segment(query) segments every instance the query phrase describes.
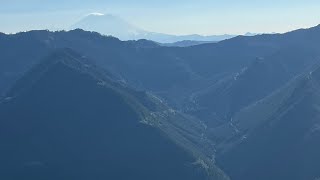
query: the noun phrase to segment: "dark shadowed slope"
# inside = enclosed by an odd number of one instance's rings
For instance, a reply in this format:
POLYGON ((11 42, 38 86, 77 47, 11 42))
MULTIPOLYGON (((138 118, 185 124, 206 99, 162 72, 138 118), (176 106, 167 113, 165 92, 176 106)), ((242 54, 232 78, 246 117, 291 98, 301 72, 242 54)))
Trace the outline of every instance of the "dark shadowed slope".
POLYGON ((0 179, 13 180, 28 179, 41 180, 45 179, 52 180, 60 179, 65 180, 118 179, 147 180, 151 179, 168 180, 185 179, 189 180, 200 179, 226 179, 221 171, 216 168, 193 144, 188 136, 195 138, 195 130, 189 130, 185 126, 178 129, 179 118, 174 126, 170 121, 172 115, 167 113, 167 118, 162 114, 156 111, 165 110, 159 103, 149 98, 146 94, 132 90, 112 81, 108 74, 98 70, 89 62, 70 50, 61 50, 54 53, 35 67, 21 79, 16 84, 0 104, 0 179))
POLYGON ((271 96, 244 110, 236 116, 233 123, 238 129, 238 137, 234 136, 233 141, 237 138, 240 140, 240 144, 236 146, 219 158, 219 161, 233 179, 242 179, 253 180, 257 179, 266 180, 276 180, 289 179, 293 180, 308 179, 316 179, 320 177, 320 158, 319 154, 320 148, 319 138, 320 138, 319 124, 320 110, 319 112, 320 98, 320 70, 318 67, 315 71, 311 71, 303 75, 298 77, 293 81, 271 96))
POLYGON ((238 112, 243 108, 267 96, 287 82, 314 64, 320 61, 320 57, 319 50, 302 47, 292 47, 280 50, 273 54, 265 57, 258 58, 249 65, 233 75, 219 81, 214 85, 200 91, 196 94, 198 103, 203 106, 209 108, 198 111, 197 114, 208 114, 215 112, 219 118, 229 120, 234 114, 238 112))
MULTIPOLYGON (((228 44, 238 42, 237 49, 242 49, 242 46, 245 46, 244 42, 257 46, 262 44, 267 45, 277 46, 275 51, 262 56, 257 56, 255 60, 233 73, 221 78, 209 86, 193 93, 192 99, 197 106, 190 112, 203 119, 208 119, 212 126, 218 126, 231 120, 235 113, 255 102, 269 95, 284 84, 316 63, 320 61, 320 50, 316 43, 320 38, 320 31, 318 26, 313 28, 304 30, 299 30, 280 35, 264 35, 252 37, 238 37, 238 41, 235 41, 237 38, 217 44, 228 44), (211 119, 218 119, 212 122, 211 119)), ((242 61, 240 56, 234 60, 242 61)))

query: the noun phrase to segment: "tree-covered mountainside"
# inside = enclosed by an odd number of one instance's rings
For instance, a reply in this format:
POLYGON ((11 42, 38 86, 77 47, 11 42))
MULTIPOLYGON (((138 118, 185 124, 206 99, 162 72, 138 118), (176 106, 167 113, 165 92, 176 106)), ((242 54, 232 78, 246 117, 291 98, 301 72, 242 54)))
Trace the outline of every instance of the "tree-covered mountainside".
MULTIPOLYGON (((209 177, 224 177, 223 173, 215 166, 216 161, 233 179, 319 179, 318 156, 318 93, 319 87, 318 66, 320 58, 320 25, 309 29, 301 29, 282 34, 266 34, 249 37, 241 36, 215 43, 209 43, 186 47, 165 47, 149 40, 127 41, 77 29, 70 31, 32 31, 8 35, 0 33, 0 92, 1 96, 0 115, 3 125, 1 133, 3 144, 10 145, 7 136, 12 136, 16 143, 11 146, 4 146, 2 155, 8 161, 13 158, 15 162, 6 167, 7 174, 20 168, 21 172, 32 172, 34 167, 48 167, 43 165, 49 153, 56 153, 55 160, 61 152, 61 159, 75 158, 69 150, 76 151, 73 147, 88 147, 89 141, 106 135, 102 129, 111 129, 118 141, 110 143, 116 148, 116 142, 134 142, 138 145, 135 150, 115 157, 124 162, 123 158, 139 157, 150 147, 145 144, 152 144, 154 154, 160 153, 154 149, 160 149, 167 153, 159 164, 146 165, 147 160, 141 158, 141 162, 137 168, 150 168, 147 172, 155 172, 149 174, 139 173, 136 177, 145 177, 153 179, 158 176, 166 179, 171 178, 171 167, 165 164, 174 161, 175 171, 184 174, 178 178, 187 179, 209 177), (117 131, 123 125, 117 121, 111 121, 115 128, 108 127, 102 117, 109 119, 122 119, 124 129, 117 131), (47 154, 41 155, 42 150, 21 152, 25 146, 45 148, 47 154), (52 147, 62 147, 67 149, 52 149, 41 137, 52 140, 52 147), (82 135, 85 126, 96 130, 93 134, 86 128, 89 138, 82 135), (18 158, 30 156, 36 159, 18 162, 18 158), (71 124, 76 124, 78 118, 81 123, 76 130, 71 128, 71 124), (168 172, 161 176, 153 168, 168 172), (31 165, 31 171, 24 169, 30 165, 15 166, 26 163, 31 165), (78 134, 87 141, 81 142, 77 141, 78 134), (58 130, 63 132, 63 136, 54 136, 58 130), (7 156, 8 152, 17 153, 14 157, 7 156), (170 150, 166 151, 162 147, 167 145, 170 150), (26 123, 25 118, 34 123, 26 123), (35 137, 45 132, 44 136, 35 137), (51 127, 57 127, 52 131, 51 127)), ((94 169, 103 174, 98 169, 79 164, 77 170, 88 170, 82 173, 91 173, 94 169)), ((78 157, 81 162, 87 161, 81 157, 99 158, 87 154, 80 148, 78 157)), ((101 138, 93 151, 105 151, 101 138)))
POLYGON ((238 129, 238 134, 234 136, 231 140, 238 139, 238 145, 220 156, 219 161, 232 179, 246 179, 250 180, 259 179, 265 180, 270 179, 278 180, 283 179, 290 179, 294 180, 305 179, 316 179, 320 177, 319 171, 320 159, 319 153, 320 147, 319 139, 320 135, 319 131, 320 115, 319 107, 320 103, 320 68, 316 69, 297 77, 291 82, 269 97, 266 98, 254 105, 245 109, 237 115, 233 122, 238 129))
POLYGON ((229 179, 213 163, 205 154, 199 143, 205 144, 209 142, 197 140, 200 138, 201 126, 187 119, 184 115, 173 112, 160 102, 145 93, 133 90, 120 84, 111 76, 103 70, 100 70, 86 59, 69 49, 63 49, 55 52, 35 66, 16 83, 1 101, 0 106, 0 178, 9 180, 32 179, 53 179, 76 179, 80 180, 99 179, 161 179, 191 179, 229 179))
POLYGON ((153 42, 145 40, 133 41, 121 41, 112 37, 103 36, 97 33, 80 30, 65 32, 33 31, 9 35, 1 34, 0 39, 1 60, 0 65, 0 92, 4 92, 14 81, 51 51, 58 48, 71 48, 89 58, 94 60, 97 65, 106 69, 124 82, 139 89, 151 91, 178 109, 205 119, 207 123, 216 126, 220 124, 211 121, 228 121, 230 117, 242 108, 249 105, 255 101, 261 99, 320 59, 318 45, 320 28, 318 26, 308 29, 302 29, 283 34, 260 35, 251 37, 241 36, 217 43, 212 43, 183 48, 173 47, 162 47, 153 42), (212 101, 217 96, 218 100, 212 101), (233 101, 233 97, 238 100, 233 101))

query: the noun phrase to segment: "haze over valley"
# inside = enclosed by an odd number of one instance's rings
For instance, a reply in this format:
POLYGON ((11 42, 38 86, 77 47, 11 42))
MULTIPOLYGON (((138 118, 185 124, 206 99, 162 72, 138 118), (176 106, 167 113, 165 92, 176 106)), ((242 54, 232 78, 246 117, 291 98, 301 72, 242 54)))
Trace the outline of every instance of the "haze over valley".
MULTIPOLYGON (((310 1, 313 7, 297 1, 281 1, 274 7, 268 3, 246 2, 245 7, 237 2, 214 2, 175 1, 165 10, 170 1, 154 2, 137 1, 135 5, 125 0, 107 3, 99 0, 92 2, 45 2, 41 5, 32 0, 28 4, 16 1, 4 3, 8 8, 0 7, 0 19, 6 17, 13 20, 0 28, 0 79, 0 179, 11 180, 31 179, 36 180, 100 180, 104 179, 125 180, 314 180, 320 179, 320 110, 320 25, 310 26, 314 21, 314 7, 320 7, 318 2, 310 1), (47 24, 41 18, 30 21, 28 28, 14 19, 26 13, 30 17, 40 14, 49 17, 47 12, 55 12, 62 28, 37 28, 31 23, 47 24), (234 27, 223 34, 213 30, 205 15, 217 20, 211 13, 214 8, 217 16, 226 15, 218 23, 227 22, 232 15, 234 27), (293 30, 293 14, 301 7, 308 9, 295 23, 302 26, 293 30), (159 18, 159 13, 167 22, 159 20, 158 31, 147 27, 159 18), (118 10, 124 17, 110 13, 104 14, 102 6, 118 10), (272 14, 270 19, 257 11, 262 6, 272 14), (82 14, 81 18, 60 17, 67 14, 82 14), (243 12, 249 8, 256 17, 249 17, 243 12), (180 10, 194 8, 189 16, 180 10), (229 11, 237 5, 238 16, 229 11), (254 19, 258 18, 265 23, 263 32, 260 23, 254 19), (282 12, 288 15, 284 21, 282 16, 274 17, 282 12), (176 14, 170 20, 167 15, 176 14), (273 19, 274 27, 268 23, 273 19), (249 23, 237 24, 245 20, 249 23), (195 33, 185 33, 192 29, 195 33), (282 26, 277 23, 283 19, 282 26), (133 19, 141 23, 132 23, 133 19), (203 34, 210 31, 212 35, 203 34), (199 25, 193 28, 192 23, 199 25)), ((225 30, 222 26, 215 29, 225 30)))

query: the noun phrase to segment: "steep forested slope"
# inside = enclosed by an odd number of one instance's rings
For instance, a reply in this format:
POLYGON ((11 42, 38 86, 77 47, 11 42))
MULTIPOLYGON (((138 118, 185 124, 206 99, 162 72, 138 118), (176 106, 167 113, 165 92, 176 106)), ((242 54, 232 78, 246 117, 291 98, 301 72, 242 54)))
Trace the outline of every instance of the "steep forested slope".
POLYGON ((201 128, 181 115, 172 112, 159 102, 142 92, 137 92, 116 82, 105 71, 101 70, 79 55, 70 50, 59 50, 48 57, 19 80, 0 103, 0 158, 0 178, 9 180, 28 179, 81 179, 85 180, 94 179, 173 179, 227 179, 222 173, 193 141, 199 142, 201 128), (179 125, 180 121, 184 121, 183 126, 179 125))
POLYGON ((239 129, 238 139, 240 144, 232 148, 220 157, 219 161, 230 175, 234 179, 293 179, 315 179, 319 177, 319 165, 320 155, 319 157, 320 144, 318 140, 319 136, 319 124, 320 110, 319 112, 320 98, 319 94, 320 86, 320 68, 316 69, 298 77, 280 90, 276 92, 271 96, 266 98, 260 102, 244 110, 237 115, 233 123, 239 129))

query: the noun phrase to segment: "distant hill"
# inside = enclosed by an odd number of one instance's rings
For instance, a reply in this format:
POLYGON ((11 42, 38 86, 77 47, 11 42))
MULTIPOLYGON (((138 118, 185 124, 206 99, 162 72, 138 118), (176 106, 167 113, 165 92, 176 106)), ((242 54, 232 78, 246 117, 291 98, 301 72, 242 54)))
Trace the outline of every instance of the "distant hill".
POLYGON ((119 17, 113 15, 107 14, 93 13, 86 16, 82 19, 71 26, 70 29, 81 29, 89 31, 93 31, 98 32, 104 35, 108 35, 116 37, 122 40, 131 40, 146 39, 154 41, 161 43, 173 43, 179 41, 183 41, 187 40, 192 41, 219 41, 231 38, 237 35, 221 35, 203 36, 195 34, 191 35, 182 35, 180 36, 176 35, 172 35, 147 31, 135 26, 119 17))
POLYGON ((113 81, 113 77, 98 68, 80 55, 67 49, 56 51, 21 78, 0 102, 0 158, 0 178, 9 180, 28 179, 40 180, 73 179, 81 180, 98 179, 130 179, 134 180, 165 179, 171 180, 182 179, 213 179, 228 179, 194 143, 196 137, 200 138, 201 127, 192 122, 193 126, 188 128, 187 121, 183 116, 168 109, 157 100, 142 92, 138 92, 113 81), (178 125, 182 120, 183 126, 178 125), (170 122, 174 119, 174 123, 170 122))
POLYGON ((214 41, 197 41, 187 40, 183 40, 185 41, 180 41, 172 43, 160 43, 160 45, 168 47, 186 47, 198 45, 210 43, 217 43, 214 41))

